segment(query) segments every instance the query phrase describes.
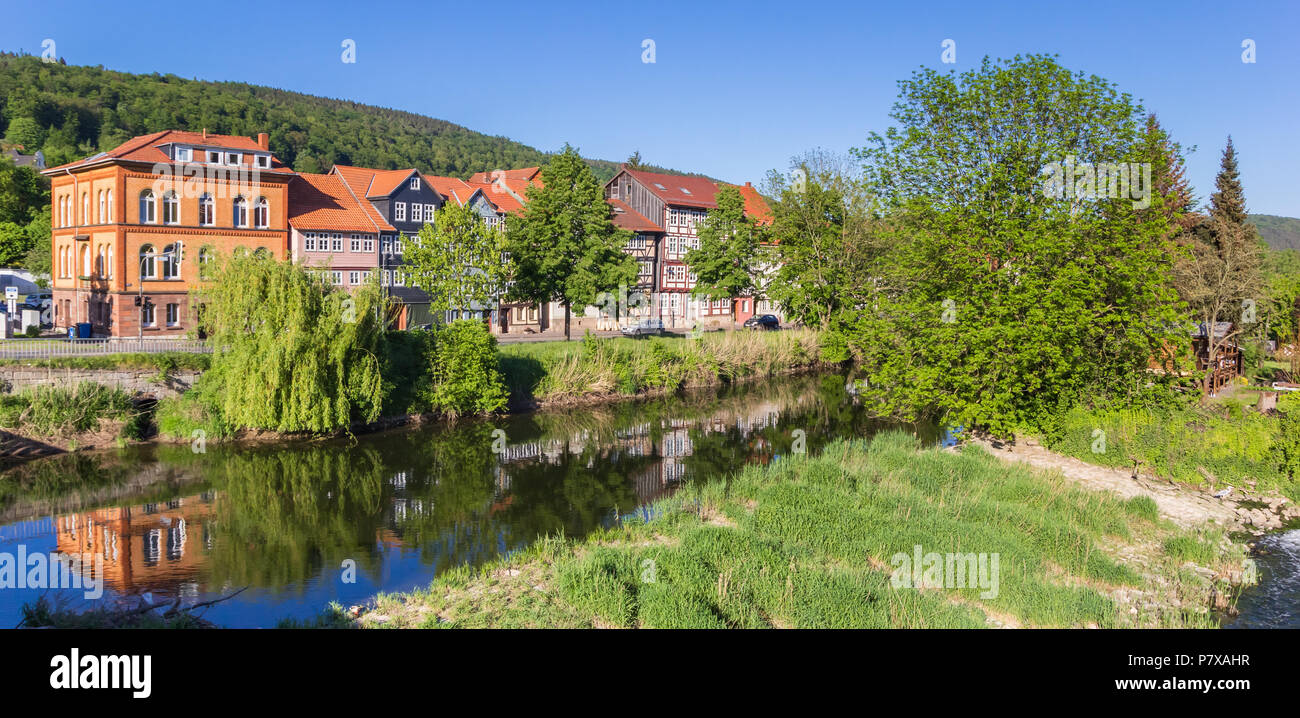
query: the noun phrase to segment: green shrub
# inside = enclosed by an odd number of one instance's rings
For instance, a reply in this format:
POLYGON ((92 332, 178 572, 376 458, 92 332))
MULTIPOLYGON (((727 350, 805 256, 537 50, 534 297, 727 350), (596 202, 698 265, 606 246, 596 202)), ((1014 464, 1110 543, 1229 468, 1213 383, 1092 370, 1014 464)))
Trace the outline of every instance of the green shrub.
POLYGON ((450 416, 493 412, 504 408, 509 396, 501 375, 496 340, 482 322, 471 320, 459 320, 437 330, 431 374, 431 382, 427 389, 429 404, 434 410, 450 416))
POLYGON ((98 429, 100 419, 128 421, 128 425, 125 429, 129 438, 137 438, 142 426, 135 420, 138 413, 130 396, 119 389, 90 382, 82 382, 69 387, 34 387, 19 394, 0 398, 0 426, 37 434, 61 436, 98 429))
POLYGON ((25 336, 31 338, 40 337, 40 327, 33 325, 32 326, 28 326, 24 333, 25 336))
POLYGON ((229 433, 221 420, 219 409, 211 402, 205 401, 200 390, 193 390, 177 397, 160 399, 155 407, 154 418, 159 434, 172 438, 193 439, 195 431, 203 431, 204 438, 216 438, 224 436, 229 433))

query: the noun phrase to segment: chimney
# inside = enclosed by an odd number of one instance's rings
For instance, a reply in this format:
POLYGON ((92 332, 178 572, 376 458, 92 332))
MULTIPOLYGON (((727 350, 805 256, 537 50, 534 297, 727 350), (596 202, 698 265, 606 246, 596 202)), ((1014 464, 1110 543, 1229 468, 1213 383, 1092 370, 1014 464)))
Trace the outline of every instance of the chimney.
POLYGON ((752 185, 750 181, 746 181, 745 183, 745 187, 750 188, 752 188, 752 185))
POLYGON ((207 136, 207 128, 205 127, 202 132, 202 137, 206 142, 207 136))
POLYGON ((269 150, 269 136, 267 132, 262 132, 257 134, 257 143, 260 148, 264 150, 269 150))

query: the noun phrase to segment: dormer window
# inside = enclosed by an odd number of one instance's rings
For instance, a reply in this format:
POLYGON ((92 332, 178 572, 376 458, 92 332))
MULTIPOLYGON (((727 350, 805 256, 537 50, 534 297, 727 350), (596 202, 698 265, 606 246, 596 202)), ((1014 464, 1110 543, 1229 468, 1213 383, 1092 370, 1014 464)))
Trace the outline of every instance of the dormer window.
POLYGON ((175 149, 175 161, 180 162, 188 162, 192 161, 192 149, 187 147, 179 147, 175 149))
POLYGON ((222 153, 214 150, 208 150, 206 153, 206 162, 212 164, 220 164, 222 161, 222 153))
POLYGON ((263 169, 269 169, 271 166, 271 155, 256 155, 256 167, 263 169))
POLYGON ((235 166, 240 164, 241 157, 240 153, 228 152, 225 155, 225 164, 231 166, 235 166))
POLYGON ((688 189, 684 187, 680 188, 683 193, 687 195, 691 195, 692 194, 689 189, 688 189))
POLYGON ((409 189, 416 191, 420 190, 420 177, 416 176, 410 179, 409 189))

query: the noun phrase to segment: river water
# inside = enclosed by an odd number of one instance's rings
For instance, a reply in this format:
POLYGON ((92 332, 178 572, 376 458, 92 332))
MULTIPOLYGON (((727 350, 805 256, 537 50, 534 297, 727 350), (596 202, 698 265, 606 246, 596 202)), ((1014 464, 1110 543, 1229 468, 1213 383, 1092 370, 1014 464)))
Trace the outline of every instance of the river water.
MULTIPOLYGON (((425 587, 437 573, 465 564, 477 565, 551 534, 579 537, 608 525, 691 481, 709 481, 750 464, 764 464, 802 444, 812 453, 834 438, 870 435, 884 426, 869 419, 846 392, 843 375, 780 379, 660 399, 395 430, 340 440, 257 446, 207 445, 201 454, 188 445, 152 446, 40 459, 0 475, 0 554, 66 553, 101 557, 109 601, 145 594, 153 601, 204 601, 248 587, 241 595, 207 609, 205 617, 225 627, 268 627, 287 617, 310 618, 334 600, 347 607, 381 592, 425 587)), ((22 605, 44 594, 78 608, 97 604, 80 589, 44 590, 0 589, 0 628, 18 624, 22 605)))
MULTIPOLYGON (((283 618, 313 618, 332 601, 346 606, 364 602, 375 594, 426 587, 436 574, 461 565, 478 565, 551 534, 579 537, 636 512, 688 483, 716 480, 749 464, 765 464, 799 447, 814 454, 837 437, 864 437, 893 426, 871 420, 845 390, 846 377, 833 374, 772 380, 651 400, 392 430, 348 439, 252 446, 210 444, 197 454, 190 445, 152 446, 58 456, 29 462, 0 474, 0 556, 57 552, 101 559, 107 601, 203 601, 246 590, 206 610, 204 618, 231 627, 272 627, 283 618)), ((1234 627, 1298 626, 1300 619, 1300 531, 1265 538, 1260 585, 1243 595, 1234 627)), ((83 589, 0 589, 0 629, 18 624, 24 606, 43 595, 76 608, 99 606, 83 589)), ((928 441, 941 441, 932 427, 904 427, 928 441)))

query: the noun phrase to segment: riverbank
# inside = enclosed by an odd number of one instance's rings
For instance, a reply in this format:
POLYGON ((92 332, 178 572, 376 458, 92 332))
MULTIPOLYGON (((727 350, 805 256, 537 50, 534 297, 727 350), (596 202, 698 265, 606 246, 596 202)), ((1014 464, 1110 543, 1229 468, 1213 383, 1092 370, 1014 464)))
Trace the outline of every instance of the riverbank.
MULTIPOLYGON (((509 391, 508 413, 592 405, 670 395, 680 390, 714 386, 805 372, 827 366, 819 360, 819 333, 811 330, 789 330, 780 332, 709 332, 697 337, 670 337, 641 339, 588 337, 578 341, 517 344, 498 347, 502 376, 509 391)), ((448 419, 435 411, 388 415, 371 422, 357 421, 346 429, 328 433, 289 433, 257 429, 226 430, 206 415, 199 403, 183 394, 179 398, 139 404, 128 422, 117 408, 112 413, 79 415, 78 421, 35 426, 16 421, 23 411, 21 395, 8 398, 15 410, 7 421, 0 412, 0 457, 18 461, 72 451, 109 448, 145 443, 190 443, 199 435, 206 442, 258 443, 320 440, 348 434, 361 434, 448 419)), ((129 355, 123 358, 103 357, 54 362, 59 368, 102 369, 156 365, 161 380, 178 365, 189 369, 194 362, 180 362, 172 356, 129 355)), ((208 355, 198 355, 201 368, 207 368, 208 355)), ((395 397, 410 387, 398 386, 395 397)))
POLYGON ((553 536, 482 568, 459 568, 443 573, 426 590, 378 596, 357 619, 336 606, 320 623, 386 627, 1216 627, 1212 605, 1229 605, 1243 574, 1244 549, 1214 525, 1188 527, 1162 517, 1157 502, 1146 496, 1125 497, 1079 488, 1064 475, 1008 464, 977 445, 954 450, 923 448, 910 436, 893 432, 872 439, 834 442, 818 456, 787 455, 767 466, 748 466, 730 479, 689 486, 617 525, 576 542, 553 536))

